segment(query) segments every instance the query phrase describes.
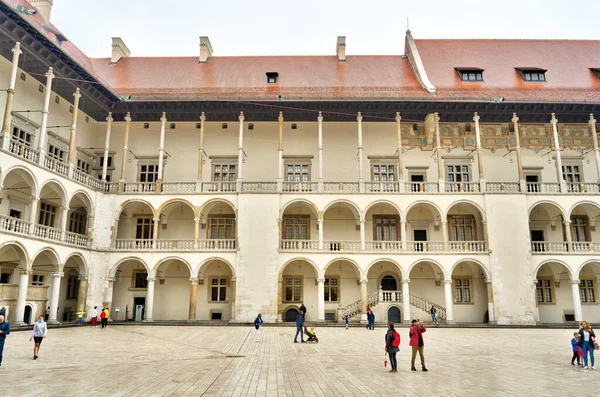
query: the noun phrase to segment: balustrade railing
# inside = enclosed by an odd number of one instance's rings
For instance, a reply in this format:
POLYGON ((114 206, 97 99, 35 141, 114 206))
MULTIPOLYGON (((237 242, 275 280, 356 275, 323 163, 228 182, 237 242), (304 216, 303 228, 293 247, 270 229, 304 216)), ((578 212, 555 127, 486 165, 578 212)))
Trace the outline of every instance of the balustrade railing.
POLYGON ((162 193, 194 193, 196 190, 196 182, 164 182, 162 185, 162 193))
POLYGON ((9 149, 10 153, 14 154, 26 160, 33 162, 37 162, 39 158, 39 152, 32 148, 18 142, 11 140, 9 145, 9 149))
POLYGON ((453 193, 476 193, 480 192, 480 186, 479 182, 445 182, 445 188, 446 192, 453 193))
POLYGON ((202 182, 202 192, 219 193, 221 192, 226 193, 236 193, 236 182, 202 182))
POLYGON ((567 242, 549 242, 545 241, 541 242, 537 242, 533 241, 532 244, 532 252, 537 254, 548 253, 564 253, 568 252, 568 246, 567 242))
POLYGON ((435 182, 405 182, 405 188, 406 192, 411 193, 435 193, 439 192, 439 183, 435 182))
POLYGON ((56 228, 43 225, 35 224, 33 227, 33 235, 36 237, 47 239, 55 241, 61 241, 62 234, 62 230, 56 228))
POLYGON ((486 245, 485 241, 448 241, 448 248, 450 252, 486 252, 486 245))
POLYGON ((318 182, 283 182, 282 188, 282 192, 287 193, 310 193, 318 191, 318 182))
POLYGON ((398 241, 365 241, 365 250, 375 252, 398 252, 402 251, 402 242, 398 241))
POLYGON ((367 192, 376 193, 394 193, 399 192, 399 182, 365 182, 365 188, 367 192))
POLYGON ((438 305, 438 304, 420 296, 413 294, 415 293, 409 293, 410 304, 415 307, 425 312, 429 313, 432 305, 436 307, 437 313, 437 317, 441 319, 446 319, 446 308, 442 306, 438 305))
POLYGON ((44 164, 45 168, 49 169, 58 173, 64 176, 68 176, 68 165, 58 160, 47 155, 46 156, 44 160, 44 164))
POLYGON ((0 215, 0 230, 4 231, 9 232, 26 235, 29 234, 30 229, 31 225, 29 222, 19 219, 0 215))
POLYGON ((588 194, 589 193, 600 193, 600 183, 567 183, 567 192, 570 193, 588 194))
POLYGON ((161 250, 167 251, 171 250, 176 251, 188 251, 194 249, 194 240, 166 240, 158 239, 155 245, 157 250, 161 250))
POLYGON ((444 252, 444 243, 440 241, 407 241, 406 244, 408 252, 444 252))
POLYGON ((400 291, 386 291, 380 290, 382 291, 379 291, 380 298, 380 302, 384 302, 401 303, 402 301, 402 292, 400 291))
POLYGON ((487 193, 520 193, 520 184, 517 182, 486 182, 486 189, 487 193))
POLYGON ((578 253, 600 253, 600 242, 574 242, 572 243, 573 247, 573 252, 578 253))
POLYGON ((115 250, 152 250, 154 245, 152 239, 116 239, 115 242, 115 250))
POLYGON ((156 182, 128 182, 124 184, 124 193, 152 193, 156 192, 156 182))
POLYGON ((87 236, 71 232, 65 232, 65 237, 64 241, 69 244, 75 245, 77 246, 86 247, 88 243, 88 238, 87 236))
POLYGON ((325 193, 359 193, 359 184, 356 182, 323 182, 323 189, 325 193))
POLYGON ((323 241, 323 251, 340 252, 356 252, 360 251, 361 241, 323 241))
POLYGON ((313 251, 318 251, 318 241, 310 240, 300 240, 282 239, 280 242, 280 251, 302 251, 306 252, 313 251))
POLYGON ((553 183, 531 182, 527 182, 526 185, 527 189, 527 193, 560 193, 560 183, 553 183))
POLYGON ((237 239, 210 239, 206 240, 198 240, 198 250, 217 251, 232 251, 237 249, 237 239))
POLYGON ((277 193, 277 182, 242 182, 242 191, 250 193, 277 193))

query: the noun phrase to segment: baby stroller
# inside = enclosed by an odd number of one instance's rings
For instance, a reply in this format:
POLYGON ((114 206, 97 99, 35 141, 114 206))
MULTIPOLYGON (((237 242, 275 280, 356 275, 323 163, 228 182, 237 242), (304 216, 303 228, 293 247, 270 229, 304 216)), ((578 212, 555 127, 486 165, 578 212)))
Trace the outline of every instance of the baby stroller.
POLYGON ((310 332, 305 326, 304 331, 305 335, 308 337, 307 342, 311 342, 318 343, 318 338, 315 333, 314 330, 314 328, 311 328, 310 332))

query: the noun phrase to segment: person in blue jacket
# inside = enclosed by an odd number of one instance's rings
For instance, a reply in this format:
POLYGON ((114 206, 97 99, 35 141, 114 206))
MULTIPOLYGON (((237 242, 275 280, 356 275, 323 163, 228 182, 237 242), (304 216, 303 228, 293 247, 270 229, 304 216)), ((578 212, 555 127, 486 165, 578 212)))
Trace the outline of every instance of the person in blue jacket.
POLYGON ((4 316, 0 315, 0 367, 2 363, 2 357, 4 345, 6 337, 6 336, 10 334, 10 326, 8 322, 6 321, 4 316))
POLYGON ((572 335, 574 336, 571 341, 573 356, 572 355, 571 365, 574 365, 575 359, 577 360, 577 365, 581 367, 578 344, 579 340, 579 336, 578 332, 576 332, 572 335))
POLYGON ((296 317, 296 327, 297 331, 294 339, 294 343, 298 343, 297 338, 298 334, 299 335, 301 336, 301 342, 304 343, 303 334, 304 316, 302 311, 301 309, 296 317))
POLYGON ((261 313, 260 312, 254 322, 254 324, 256 331, 256 336, 255 341, 258 342, 260 341, 262 326, 263 322, 261 313))

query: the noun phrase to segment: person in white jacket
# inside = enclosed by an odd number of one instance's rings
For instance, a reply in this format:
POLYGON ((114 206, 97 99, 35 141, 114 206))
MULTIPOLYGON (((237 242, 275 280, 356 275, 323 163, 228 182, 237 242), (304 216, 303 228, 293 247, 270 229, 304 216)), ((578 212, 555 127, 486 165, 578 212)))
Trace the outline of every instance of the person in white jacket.
POLYGON ((35 323, 30 341, 33 339, 35 343, 34 348, 34 355, 33 359, 36 360, 38 357, 39 350, 43 339, 47 337, 47 325, 44 320, 44 316, 40 315, 37 322, 35 323))

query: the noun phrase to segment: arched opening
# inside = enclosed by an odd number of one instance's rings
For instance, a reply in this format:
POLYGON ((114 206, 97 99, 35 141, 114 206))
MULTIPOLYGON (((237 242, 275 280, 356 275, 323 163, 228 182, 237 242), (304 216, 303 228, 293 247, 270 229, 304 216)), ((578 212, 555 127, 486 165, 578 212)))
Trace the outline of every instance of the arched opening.
POLYGON ((281 230, 281 240, 280 249, 283 251, 313 251, 318 249, 318 223, 319 215, 317 209, 313 204, 299 200, 290 203, 286 206, 282 215, 281 230))
POLYGON ((448 248, 450 251, 463 252, 485 252, 487 244, 482 214, 478 207, 471 203, 460 202, 451 206, 447 213, 448 243, 448 248))
POLYGON ((431 261, 424 260, 415 264, 412 268, 409 275, 410 283, 410 288, 411 310, 415 309, 420 310, 423 316, 430 313, 431 305, 436 306, 438 318, 445 319, 445 313, 446 305, 443 282, 445 278, 444 272, 439 265, 431 261))
POLYGON ((341 201, 331 204, 323 214, 323 248, 327 251, 358 252, 360 249, 360 215, 356 207, 346 202, 341 201))
POLYGON ((407 213, 406 217, 407 239, 407 250, 413 252, 440 252, 444 250, 443 241, 443 232, 441 228, 441 224, 442 216, 438 209, 430 203, 415 203, 407 213))
POLYGON ((217 258, 208 261, 203 264, 199 270, 196 305, 196 319, 203 320, 230 321, 233 317, 233 307, 235 300, 235 275, 230 264, 223 260, 217 258))
POLYGON ((62 235, 62 231, 65 225, 62 223, 67 220, 64 212, 67 211, 64 189, 57 182, 51 181, 43 186, 40 192, 40 197, 38 207, 38 214, 34 228, 34 236, 39 237, 48 238, 54 240, 60 240, 62 235))
POLYGON ((74 255, 68 258, 63 268, 64 275, 61 281, 61 288, 59 296, 59 307, 63 308, 61 318, 57 319, 62 322, 75 321, 77 318, 77 311, 85 309, 86 290, 81 290, 82 275, 85 275, 85 266, 82 260, 79 256, 74 255))
POLYGON ((598 205, 589 203, 581 203, 573 208, 570 215, 570 233, 573 246, 573 252, 589 252, 600 253, 600 230, 596 231, 596 224, 600 217, 600 208, 598 205))
MULTIPOLYGON (((324 292, 325 306, 325 321, 344 320, 337 318, 337 311, 338 307, 344 308, 353 303, 361 299, 359 282, 361 277, 360 270, 355 263, 345 259, 338 259, 329 263, 325 270, 324 292)), ((310 311, 307 318, 312 318, 310 311)))
POLYGON ((200 214, 200 219, 199 250, 236 250, 237 226, 237 222, 235 210, 229 202, 219 200, 211 202, 203 207, 200 214))
POLYGON ((0 307, 8 307, 7 311, 8 315, 7 320, 14 323, 15 316, 16 302, 15 298, 18 296, 19 282, 20 277, 19 270, 26 270, 28 261, 26 253, 24 249, 21 245, 8 243, 0 248, 0 307))
POLYGON ((388 309, 387 316, 387 321, 394 323, 400 323, 401 321, 401 310, 396 306, 392 306, 388 309))
POLYGON ((32 324, 32 311, 33 313, 32 307, 30 304, 26 304, 25 306, 23 320, 25 324, 32 324))
POLYGON ((288 263, 281 272, 280 308, 280 313, 285 314, 290 307, 299 308, 303 302, 307 310, 306 317, 306 321, 317 321, 318 313, 317 314, 318 290, 316 281, 318 276, 317 271, 309 261, 302 259, 297 259, 288 263))
POLYGON ((66 241, 70 243, 82 246, 87 245, 88 229, 88 219, 92 209, 91 204, 88 197, 81 193, 77 193, 72 198, 69 204, 68 218, 66 228, 66 241))
POLYGON ((150 205, 141 201, 134 201, 126 204, 123 208, 120 214, 118 224, 117 238, 115 242, 115 248, 121 250, 144 249, 151 249, 153 246, 153 241, 156 230, 154 223, 154 212, 150 205))
POLYGON ((3 230, 21 234, 28 234, 30 226, 29 222, 37 222, 36 216, 37 210, 33 200, 36 194, 35 189, 35 182, 32 175, 22 169, 17 168, 9 171, 4 177, 2 184, 2 199, 0 203, 0 219, 3 230))
POLYGON ((401 250, 401 229, 400 214, 397 208, 388 202, 377 202, 370 205, 365 214, 365 231, 366 249, 373 251, 398 252, 401 250))
MULTIPOLYGON (((54 287, 54 277, 59 271, 59 259, 54 251, 50 249, 44 249, 36 255, 32 262, 31 273, 29 277, 29 283, 27 291, 27 302, 33 304, 32 306, 36 308, 37 312, 33 313, 33 318, 37 318, 40 315, 44 315, 46 311, 50 312, 52 291, 54 287)), ((56 320, 60 321, 64 312, 64 306, 61 307, 59 302, 57 302, 56 320)), ((52 313, 49 313, 49 318, 53 318, 52 313)))
POLYGON ((187 264, 183 260, 176 258, 164 260, 156 269, 156 280, 154 286, 155 289, 154 294, 153 317, 154 321, 167 320, 188 320, 189 311, 190 283, 191 274, 187 264))
POLYGON ((600 310, 598 310, 598 306, 600 289, 600 262, 596 261, 585 264, 581 269, 579 273, 579 288, 583 319, 594 324, 600 322, 600 310))
POLYGON ((539 203, 532 208, 529 214, 529 223, 532 248, 532 252, 536 253, 553 252, 567 252, 567 246, 564 227, 564 220, 561 209, 554 204, 544 203, 539 203))
POLYGON ((479 323, 485 322, 485 314, 488 309, 487 279, 485 271, 480 264, 470 261, 462 261, 455 266, 452 273, 452 281, 453 307, 454 321, 462 323, 468 322, 479 323))
POLYGON ((549 262, 544 264, 537 270, 535 283, 536 291, 536 301, 540 323, 562 323, 575 321, 575 317, 570 272, 566 266, 557 262, 549 262))
POLYGON ((299 312, 296 308, 292 307, 290 308, 288 308, 285 312, 284 321, 287 322, 295 322, 296 320, 296 318, 299 313, 299 312))
POLYGON ((396 291, 398 290, 398 286, 396 278, 392 276, 388 275, 385 275, 381 280, 381 289, 384 291, 396 291))
POLYGON ((114 272, 113 290, 111 308, 120 308, 119 314, 115 314, 115 320, 122 320, 124 319, 132 321, 136 319, 135 309, 138 304, 143 307, 141 320, 143 320, 145 315, 145 309, 147 304, 146 300, 148 293, 148 283, 149 271, 145 264, 137 258, 129 258, 120 262, 114 272))
POLYGON ((195 219, 195 209, 189 203, 181 201, 175 201, 161 208, 159 213, 160 225, 158 232, 158 249, 165 250, 193 250, 194 246, 195 226, 194 217, 195 219))

